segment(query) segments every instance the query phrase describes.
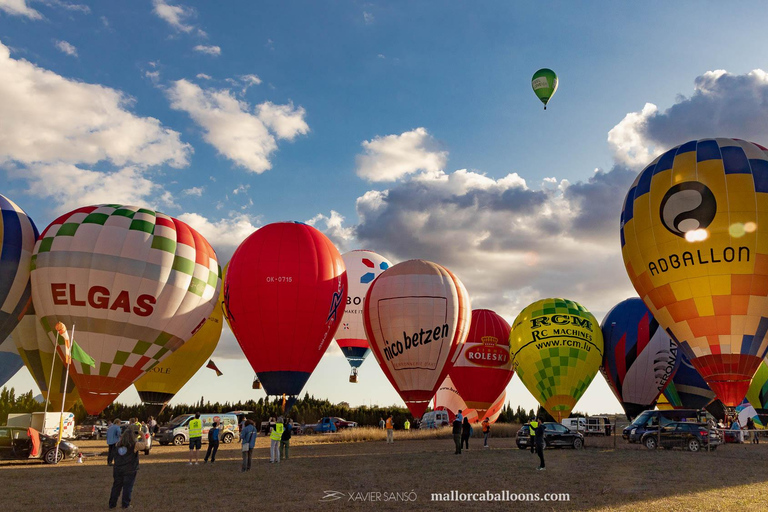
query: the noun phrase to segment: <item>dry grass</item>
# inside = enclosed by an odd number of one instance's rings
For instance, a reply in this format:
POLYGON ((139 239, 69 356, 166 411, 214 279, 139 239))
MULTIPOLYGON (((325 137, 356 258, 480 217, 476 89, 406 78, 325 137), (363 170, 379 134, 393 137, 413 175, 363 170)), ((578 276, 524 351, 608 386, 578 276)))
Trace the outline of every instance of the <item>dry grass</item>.
MULTIPOLYGON (((455 456, 451 439, 407 439, 399 430, 392 446, 382 440, 361 442, 342 441, 342 435, 295 437, 291 460, 278 464, 268 464, 268 439, 258 438, 253 470, 244 474, 239 471, 240 458, 239 445, 222 446, 216 465, 187 466, 187 448, 154 446, 151 456, 143 456, 134 494, 134 506, 137 510, 234 511, 260 509, 306 511, 310 509, 334 511, 348 508, 456 510, 469 507, 475 510, 673 510, 765 510, 768 475, 768 444, 722 446, 714 453, 690 453, 679 450, 650 452, 619 440, 615 451, 611 439, 588 438, 586 450, 546 450, 547 472, 534 471, 538 459, 527 451, 516 449, 513 438, 493 437, 490 450, 482 450, 479 440, 470 440, 471 450, 455 456), (570 493, 570 501, 563 503, 485 503, 432 503, 431 494, 454 489, 461 492, 508 491, 515 493, 570 493), (418 496, 416 504, 398 502, 361 503, 344 500, 321 504, 326 489, 352 493, 383 492, 415 492, 418 496)), ((53 468, 36 462, 0 463, 0 511, 75 510, 105 510, 111 483, 111 468, 106 467, 103 441, 82 441, 78 443, 87 457, 84 464, 66 463, 53 468)))
MULTIPOLYGON (((342 443, 353 442, 382 441, 386 440, 386 430, 376 427, 359 427, 357 428, 343 429, 337 433, 327 434, 316 434, 305 436, 294 436, 292 442, 297 445, 301 445, 309 443, 342 443)), ((452 439, 451 427, 444 427, 435 429, 422 429, 396 430, 393 435, 400 441, 443 439, 452 439)), ((492 426, 492 436, 497 437, 515 437, 521 425, 513 424, 498 424, 492 426)), ((474 438, 483 438, 481 428, 479 424, 473 426, 474 438)))

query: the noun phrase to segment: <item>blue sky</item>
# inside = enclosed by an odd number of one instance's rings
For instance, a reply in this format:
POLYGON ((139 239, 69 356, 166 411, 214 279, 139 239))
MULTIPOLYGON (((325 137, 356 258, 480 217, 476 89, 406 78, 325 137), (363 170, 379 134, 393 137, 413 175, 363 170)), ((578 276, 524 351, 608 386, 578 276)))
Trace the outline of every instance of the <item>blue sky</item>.
MULTIPOLYGON (((309 221, 329 235, 341 251, 369 247, 396 262, 421 257, 444 264, 462 278, 476 307, 492 308, 511 321, 526 304, 551 295, 583 302, 600 320, 614 304, 633 294, 621 261, 617 232, 621 201, 636 172, 663 150, 696 137, 731 136, 768 144, 768 81, 764 50, 768 45, 758 2, 741 2, 737 10, 719 2, 559 2, 539 3, 483 2, 480 7, 462 2, 196 2, 190 1, 82 2, 59 0, 0 0, 0 172, 6 181, 2 192, 26 210, 41 229, 59 214, 84 203, 117 202, 146 205, 185 220, 207 237, 224 262, 247 234, 266 223, 284 220, 309 221), (540 67, 552 67, 560 76, 560 88, 545 113, 530 88, 530 76, 540 67)), ((314 395, 354 403, 401 403, 371 356, 362 367, 360 385, 347 384, 347 364, 333 345, 305 389, 314 395)), ((226 375, 218 379, 203 369, 177 397, 181 401, 235 399, 263 396, 249 389, 252 374, 231 334, 226 331, 214 358, 226 375)), ((600 374, 576 409, 594 412, 620 410, 600 374)), ((507 392, 510 402, 532 408, 534 401, 516 377, 507 392)), ((34 385, 23 370, 9 383, 23 390, 34 385)), ((121 399, 137 400, 131 390, 121 399)))

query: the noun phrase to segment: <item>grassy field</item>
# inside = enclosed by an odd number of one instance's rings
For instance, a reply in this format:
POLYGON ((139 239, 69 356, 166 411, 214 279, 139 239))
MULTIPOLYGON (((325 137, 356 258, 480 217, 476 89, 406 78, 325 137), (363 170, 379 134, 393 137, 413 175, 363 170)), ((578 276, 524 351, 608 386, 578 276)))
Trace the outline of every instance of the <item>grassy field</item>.
MULTIPOLYGON (((585 450, 557 449, 546 450, 547 471, 535 471, 539 459, 527 451, 516 449, 513 437, 491 439, 491 449, 483 450, 481 439, 470 440, 471 450, 455 456, 452 441, 445 432, 428 434, 396 432, 394 445, 387 445, 378 431, 295 437, 290 460, 277 464, 268 464, 268 439, 258 438, 252 471, 241 474, 239 445, 222 445, 215 465, 201 465, 187 466, 187 448, 154 446, 151 455, 142 457, 132 503, 137 510, 172 511, 308 510, 367 509, 397 510, 416 509, 453 510, 469 507, 478 510, 674 510, 764 510, 768 496, 768 442, 757 445, 726 445, 711 453, 690 453, 679 450, 651 452, 619 440, 615 450, 611 439, 588 438, 585 450), (452 490, 463 493, 506 492, 516 494, 568 493, 569 502, 468 503, 431 501, 432 493, 448 493, 452 490), (342 499, 330 502, 321 501, 329 490, 344 492, 342 499), (359 501, 349 500, 350 493, 359 501)), ((84 464, 68 462, 54 467, 35 462, 0 463, 0 511, 75 510, 105 510, 112 481, 103 441, 78 441, 78 445, 86 456, 84 464)))

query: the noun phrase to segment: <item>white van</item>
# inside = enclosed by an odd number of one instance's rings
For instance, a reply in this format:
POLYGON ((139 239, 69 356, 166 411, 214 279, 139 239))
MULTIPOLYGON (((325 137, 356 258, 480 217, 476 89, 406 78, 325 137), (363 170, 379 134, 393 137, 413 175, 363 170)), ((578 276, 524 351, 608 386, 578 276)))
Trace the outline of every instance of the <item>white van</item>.
MULTIPOLYGON (((221 443, 228 444, 234 441, 238 435, 238 424, 237 415, 229 413, 205 413, 200 415, 203 425, 203 432, 202 441, 207 442, 207 435, 214 421, 218 422, 220 427, 219 439, 221 443)), ((161 445, 167 445, 171 443, 177 446, 183 445, 189 443, 189 430, 188 425, 190 420, 194 419, 194 414, 185 414, 174 418, 165 426, 161 427, 155 437, 161 445)))
POLYGON ((450 421, 448 411, 444 410, 437 411, 431 411, 424 414, 421 419, 419 427, 421 429, 429 429, 438 428, 449 425, 450 421))
MULTIPOLYGON (((58 437, 62 414, 60 413, 53 413, 36 412, 32 413, 9 413, 7 423, 8 426, 29 427, 33 428, 43 434, 53 437, 58 437)), ((74 414, 66 411, 63 415, 63 422, 64 426, 62 438, 66 439, 73 439, 75 436, 75 421, 74 414)))

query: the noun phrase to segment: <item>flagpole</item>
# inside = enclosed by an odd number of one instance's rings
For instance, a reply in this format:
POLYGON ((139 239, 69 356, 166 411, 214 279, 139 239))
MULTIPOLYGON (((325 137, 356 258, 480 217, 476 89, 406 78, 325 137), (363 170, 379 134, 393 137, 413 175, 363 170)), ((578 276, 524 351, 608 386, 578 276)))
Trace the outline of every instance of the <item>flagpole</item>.
MULTIPOLYGON (((54 463, 58 463, 59 446, 62 440, 63 434, 64 422, 63 418, 65 402, 66 402, 66 393, 63 393, 60 420, 60 424, 58 440, 56 446, 54 463)), ((73 328, 70 340, 70 346, 68 349, 68 365, 67 363, 64 385, 64 390, 66 390, 68 382, 69 370, 72 363, 71 358, 71 348, 74 344, 75 324, 73 324, 73 328)))
POLYGON ((59 334, 57 330, 56 335, 56 339, 54 345, 54 349, 53 353, 51 369, 49 378, 48 389, 46 400, 45 409, 43 420, 42 433, 45 434, 47 415, 48 406, 51 400, 51 391, 55 362, 57 355, 57 351, 59 334))

